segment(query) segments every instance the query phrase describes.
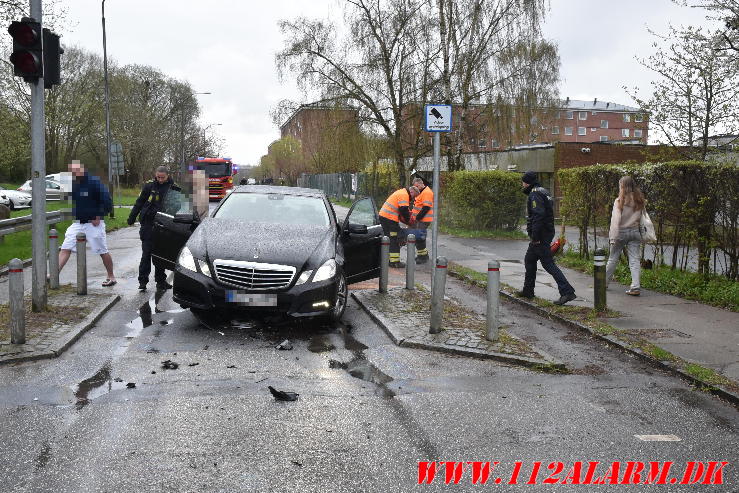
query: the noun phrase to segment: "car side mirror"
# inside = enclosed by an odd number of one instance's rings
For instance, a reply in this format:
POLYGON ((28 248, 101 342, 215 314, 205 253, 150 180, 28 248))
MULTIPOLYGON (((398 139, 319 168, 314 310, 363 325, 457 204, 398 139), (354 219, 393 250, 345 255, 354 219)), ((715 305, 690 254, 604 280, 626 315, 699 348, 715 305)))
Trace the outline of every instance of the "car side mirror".
POLYGON ((347 228, 347 232, 351 234, 366 234, 368 233, 368 229, 366 225, 355 224, 349 223, 347 228))
POLYGON ((192 224, 198 221, 197 215, 192 212, 184 212, 182 213, 176 213, 173 220, 174 223, 188 224, 192 224))

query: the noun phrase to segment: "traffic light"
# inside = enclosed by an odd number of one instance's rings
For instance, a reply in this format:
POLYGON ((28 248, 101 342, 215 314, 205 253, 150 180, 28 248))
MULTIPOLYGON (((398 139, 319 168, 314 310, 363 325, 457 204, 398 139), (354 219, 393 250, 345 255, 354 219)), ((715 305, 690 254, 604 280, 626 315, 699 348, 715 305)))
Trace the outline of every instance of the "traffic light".
POLYGON ((44 87, 48 89, 55 85, 61 84, 60 61, 60 55, 65 52, 60 46, 60 36, 52 32, 49 29, 43 28, 43 67, 44 87))
POLYGON ((10 60, 14 68, 14 75, 22 77, 28 82, 35 82, 38 78, 43 77, 43 70, 42 35, 41 24, 30 18, 24 18, 20 21, 13 21, 8 29, 13 39, 13 51, 10 57, 10 60))

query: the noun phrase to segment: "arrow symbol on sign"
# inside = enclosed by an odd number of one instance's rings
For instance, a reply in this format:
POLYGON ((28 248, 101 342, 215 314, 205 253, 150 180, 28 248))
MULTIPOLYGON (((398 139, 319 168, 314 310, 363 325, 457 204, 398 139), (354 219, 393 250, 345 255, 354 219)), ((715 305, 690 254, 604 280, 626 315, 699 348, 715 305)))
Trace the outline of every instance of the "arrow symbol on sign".
POLYGON ((437 119, 443 119, 442 114, 435 108, 431 108, 430 113, 437 119))

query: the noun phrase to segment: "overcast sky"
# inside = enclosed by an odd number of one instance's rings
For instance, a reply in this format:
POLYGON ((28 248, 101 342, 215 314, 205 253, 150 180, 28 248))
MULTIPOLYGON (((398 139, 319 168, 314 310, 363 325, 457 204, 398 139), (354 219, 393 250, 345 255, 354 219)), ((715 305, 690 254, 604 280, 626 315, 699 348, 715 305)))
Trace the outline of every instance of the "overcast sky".
MULTIPOLYGON (((213 93, 197 96, 203 109, 201 125, 219 125, 216 130, 225 141, 225 154, 241 164, 258 164, 259 157, 266 153, 268 144, 280 135, 270 118, 269 111, 282 98, 300 100, 301 96, 291 82, 280 84, 275 71, 274 54, 282 48, 282 37, 277 26, 278 19, 301 15, 324 18, 338 18, 340 0, 106 0, 106 23, 108 56, 119 64, 138 63, 156 67, 169 76, 188 80, 195 91, 213 93)), ((653 39, 646 28, 665 33, 669 24, 706 25, 703 11, 679 6, 668 0, 551 0, 552 8, 545 27, 545 36, 558 44, 561 60, 562 98, 608 101, 629 105, 633 103, 621 86, 648 88, 651 74, 636 62, 635 55, 645 56, 652 52, 653 39)), ((101 0, 67 0, 67 20, 62 41, 67 45, 77 45, 102 55, 101 0)))

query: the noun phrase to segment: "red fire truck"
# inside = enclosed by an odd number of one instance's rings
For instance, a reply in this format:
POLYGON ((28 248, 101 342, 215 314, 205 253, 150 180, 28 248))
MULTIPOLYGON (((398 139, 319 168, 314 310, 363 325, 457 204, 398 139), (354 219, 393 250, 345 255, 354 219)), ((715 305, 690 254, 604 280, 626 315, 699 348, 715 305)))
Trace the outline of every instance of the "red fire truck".
POLYGON ((205 171, 209 184, 209 200, 219 200, 225 197, 227 191, 233 188, 233 177, 238 171, 237 166, 233 164, 231 158, 214 158, 198 157, 194 164, 197 169, 205 171))

